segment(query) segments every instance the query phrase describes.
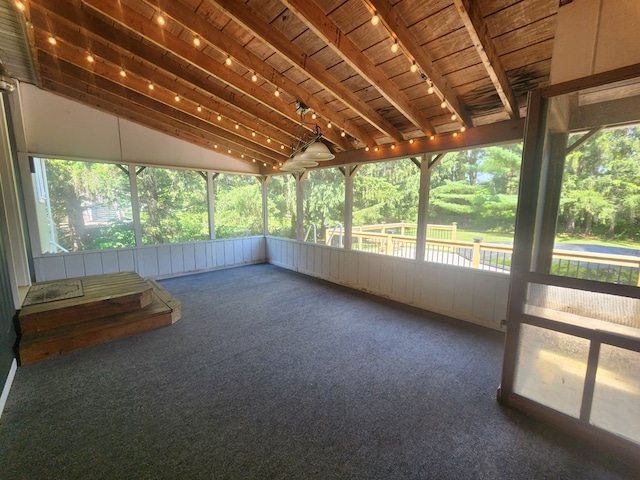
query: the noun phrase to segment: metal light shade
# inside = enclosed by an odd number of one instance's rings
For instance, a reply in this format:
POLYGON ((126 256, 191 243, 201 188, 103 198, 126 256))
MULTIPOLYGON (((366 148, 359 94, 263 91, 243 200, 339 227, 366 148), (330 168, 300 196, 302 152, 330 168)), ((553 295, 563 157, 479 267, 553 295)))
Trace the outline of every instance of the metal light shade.
POLYGON ((280 171, 286 171, 290 172, 301 171, 308 167, 313 167, 318 165, 318 161, 303 159, 301 153, 297 153, 294 157, 287 160, 284 163, 280 168, 280 171))
POLYGON ((306 150, 301 154, 300 153, 300 158, 306 160, 322 161, 326 161, 334 159, 335 155, 331 153, 327 146, 318 140, 315 141, 315 142, 308 146, 306 150))

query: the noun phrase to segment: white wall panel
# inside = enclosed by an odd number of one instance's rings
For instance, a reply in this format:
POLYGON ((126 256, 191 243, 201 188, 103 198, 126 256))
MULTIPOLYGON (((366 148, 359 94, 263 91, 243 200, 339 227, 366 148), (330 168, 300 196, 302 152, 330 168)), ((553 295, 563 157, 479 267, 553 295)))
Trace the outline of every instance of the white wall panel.
POLYGON ((196 271, 195 248, 194 244, 190 243, 186 243, 182 245, 183 266, 180 272, 187 271, 196 271))
POLYGON ((98 252, 93 253, 88 253, 84 255, 85 275, 89 276, 92 275, 98 275, 103 273, 102 262, 102 255, 98 252))
POLYGON ((67 278, 80 277, 85 276, 84 261, 83 256, 64 256, 65 270, 65 274, 67 278))
POLYGON ((159 269, 158 249, 151 247, 143 247, 137 250, 138 268, 138 273, 143 277, 155 277, 160 274, 159 269))
POLYGON ((280 266, 386 297, 431 311, 500 330, 500 320, 506 317, 509 277, 498 273, 386 256, 303 243, 288 239, 266 237, 267 261, 280 266))
POLYGON ((118 254, 116 250, 107 251, 101 252, 102 260, 103 273, 115 273, 119 271, 118 254))
POLYGON ((118 267, 120 272, 125 271, 136 271, 135 259, 133 250, 129 249, 124 250, 118 250, 118 267))
POLYGON ((158 276, 170 275, 172 272, 171 247, 168 245, 161 245, 157 246, 154 246, 157 252, 158 262, 158 276))
POLYGON ((239 239, 215 240, 168 245, 159 245, 113 250, 68 253, 35 257, 34 262, 37 282, 105 273, 113 273, 123 271, 135 271, 144 278, 164 277, 233 266, 265 262, 266 256, 265 237, 252 237, 239 239), (225 247, 230 257, 225 258, 225 247), (236 263, 236 252, 238 259, 236 263))

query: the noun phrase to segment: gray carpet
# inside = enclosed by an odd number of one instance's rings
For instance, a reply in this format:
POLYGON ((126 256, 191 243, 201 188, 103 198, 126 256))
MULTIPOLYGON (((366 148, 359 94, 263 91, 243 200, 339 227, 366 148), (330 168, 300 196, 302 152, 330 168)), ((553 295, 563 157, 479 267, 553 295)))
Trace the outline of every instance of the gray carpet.
POLYGON ((170 327, 19 368, 0 426, 0 479, 114 479, 137 478, 198 479, 303 479, 618 479, 639 478, 633 468, 496 403, 495 392, 500 378, 503 334, 455 321, 268 265, 257 265, 166 280, 161 284, 183 302, 183 319, 170 327))

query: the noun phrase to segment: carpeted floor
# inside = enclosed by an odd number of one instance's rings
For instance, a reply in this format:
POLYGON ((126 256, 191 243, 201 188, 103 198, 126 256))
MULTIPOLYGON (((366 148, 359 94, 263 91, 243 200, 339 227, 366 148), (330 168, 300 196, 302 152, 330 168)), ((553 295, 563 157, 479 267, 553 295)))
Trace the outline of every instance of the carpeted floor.
POLYGON ((19 368, 0 425, 0 479, 125 479, 140 478, 195 479, 348 479, 639 479, 640 472, 565 435, 496 404, 495 393, 500 377, 503 341, 502 333, 447 319, 271 266, 257 265, 166 280, 161 284, 183 303, 183 319, 170 327, 19 368))

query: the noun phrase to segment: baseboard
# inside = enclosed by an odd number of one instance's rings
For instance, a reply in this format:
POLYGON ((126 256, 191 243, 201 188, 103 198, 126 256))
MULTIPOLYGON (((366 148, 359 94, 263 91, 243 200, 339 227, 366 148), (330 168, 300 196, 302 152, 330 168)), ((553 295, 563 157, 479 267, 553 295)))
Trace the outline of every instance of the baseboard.
POLYGON ((8 397, 17 369, 17 362, 15 358, 14 358, 6 381, 0 397, 0 419, 1 417, 8 397))

